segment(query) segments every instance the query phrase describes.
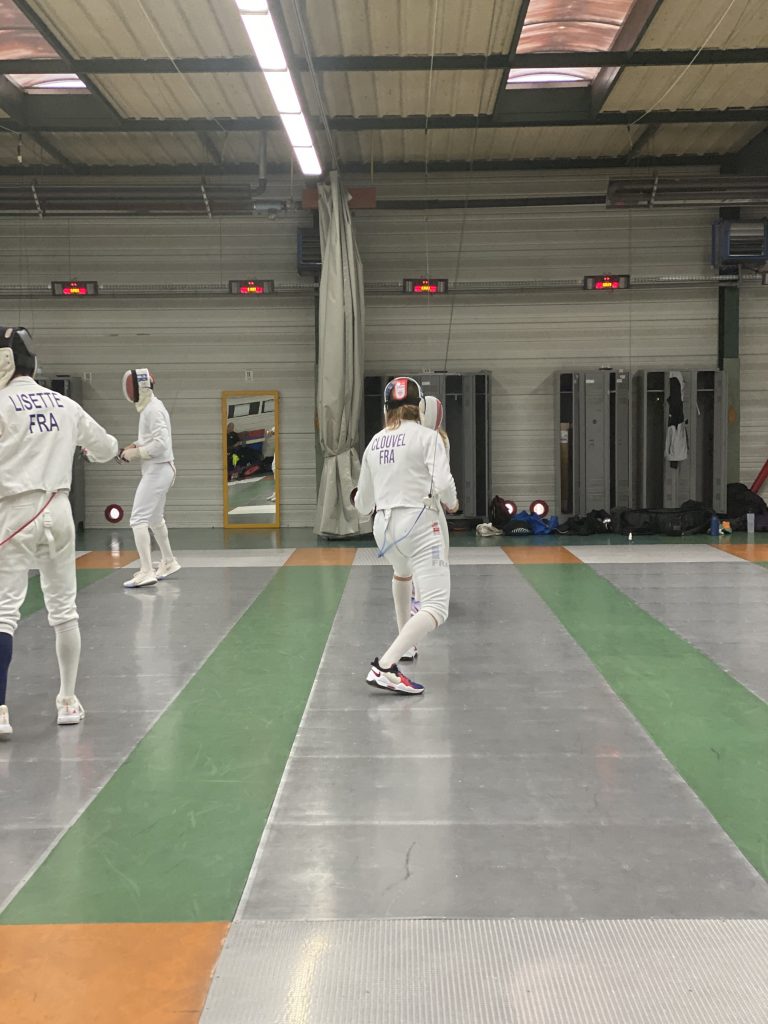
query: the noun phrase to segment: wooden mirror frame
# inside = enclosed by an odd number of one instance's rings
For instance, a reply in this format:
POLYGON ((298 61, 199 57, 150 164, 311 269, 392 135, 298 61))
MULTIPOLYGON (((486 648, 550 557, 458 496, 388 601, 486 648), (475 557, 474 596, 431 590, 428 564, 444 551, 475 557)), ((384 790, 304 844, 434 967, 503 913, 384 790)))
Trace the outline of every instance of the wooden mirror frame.
POLYGON ((275 449, 274 460, 278 461, 280 441, 279 412, 280 404, 280 393, 276 390, 247 390, 225 391, 221 393, 221 428, 223 499, 223 521, 225 529, 279 529, 281 516, 280 505, 280 468, 274 477, 275 489, 275 522, 265 523, 245 523, 239 524, 230 522, 229 508, 228 473, 226 427, 229 418, 227 414, 230 399, 253 397, 272 397, 275 402, 275 449))

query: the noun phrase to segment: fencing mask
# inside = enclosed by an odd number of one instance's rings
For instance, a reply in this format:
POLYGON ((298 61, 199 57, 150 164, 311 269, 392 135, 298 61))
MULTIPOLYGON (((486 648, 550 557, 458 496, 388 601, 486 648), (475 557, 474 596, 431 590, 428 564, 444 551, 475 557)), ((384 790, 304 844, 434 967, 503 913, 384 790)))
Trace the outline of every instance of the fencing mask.
POLYGON ((31 350, 31 338, 26 328, 22 327, 0 327, 0 388, 5 387, 15 375, 20 375, 34 377, 38 371, 37 358, 31 350))
POLYGON ((425 412, 425 400, 420 384, 410 377, 397 377, 388 382, 385 388, 384 395, 385 410, 391 410, 404 405, 418 406, 422 420, 425 412))
POLYGON ((136 406, 141 412, 152 397, 155 380, 152 374, 145 368, 127 370, 123 377, 122 385, 125 398, 136 406))
POLYGON ((422 417, 422 422, 424 426, 434 430, 440 430, 443 423, 443 406, 441 401, 435 396, 427 395, 424 401, 425 408, 422 417))

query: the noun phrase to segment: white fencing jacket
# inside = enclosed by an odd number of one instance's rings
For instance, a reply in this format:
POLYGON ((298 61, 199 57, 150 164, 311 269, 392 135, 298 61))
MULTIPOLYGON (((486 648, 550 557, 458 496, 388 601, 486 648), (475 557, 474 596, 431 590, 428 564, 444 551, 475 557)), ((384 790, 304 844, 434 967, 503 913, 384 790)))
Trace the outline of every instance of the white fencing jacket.
POLYGON ((70 491, 73 457, 78 446, 86 448, 94 462, 105 462, 116 456, 118 449, 117 439, 110 435, 75 401, 41 386, 30 377, 21 376, 13 379, 0 392, 0 499, 32 491, 70 491))
POLYGON ((372 438, 363 455, 355 503, 357 510, 364 515, 370 515, 374 508, 381 510, 393 508, 421 508, 427 503, 430 493, 451 509, 457 505, 456 487, 452 476, 444 444, 438 432, 413 421, 403 421, 397 429, 383 429, 372 438))
POLYGON ((136 444, 139 449, 142 462, 156 463, 173 462, 172 438, 170 418, 166 408, 160 399, 153 395, 151 399, 141 412, 139 418, 139 429, 136 444))

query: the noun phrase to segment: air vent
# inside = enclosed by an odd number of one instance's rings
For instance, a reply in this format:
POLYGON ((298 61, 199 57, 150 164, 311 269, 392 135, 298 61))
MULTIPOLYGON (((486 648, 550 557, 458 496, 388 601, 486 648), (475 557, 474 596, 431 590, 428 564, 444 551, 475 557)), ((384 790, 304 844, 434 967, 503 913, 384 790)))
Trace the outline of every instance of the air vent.
POLYGON ((316 277, 320 274, 322 267, 322 262, 319 230, 315 228, 299 228, 297 232, 297 268, 299 275, 316 277))
POLYGON ((768 201, 768 176, 758 177, 715 176, 704 178, 666 178, 657 176, 652 178, 614 179, 610 180, 607 187, 606 204, 608 208, 650 208, 684 206, 736 206, 765 205, 768 201))
POLYGON ((717 221, 713 224, 712 235, 712 265, 717 268, 725 265, 763 265, 768 258, 768 220, 763 219, 752 221, 717 221))

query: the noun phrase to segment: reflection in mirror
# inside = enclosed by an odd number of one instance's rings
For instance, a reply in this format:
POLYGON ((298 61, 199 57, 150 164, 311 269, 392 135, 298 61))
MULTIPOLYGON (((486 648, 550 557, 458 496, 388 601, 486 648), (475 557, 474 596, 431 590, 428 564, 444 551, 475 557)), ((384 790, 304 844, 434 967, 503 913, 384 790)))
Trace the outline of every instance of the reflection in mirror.
POLYGON ((222 431, 224 467, 224 523, 225 527, 276 528, 279 524, 279 484, 277 467, 279 438, 279 394, 275 391, 240 391, 222 393, 222 431))

